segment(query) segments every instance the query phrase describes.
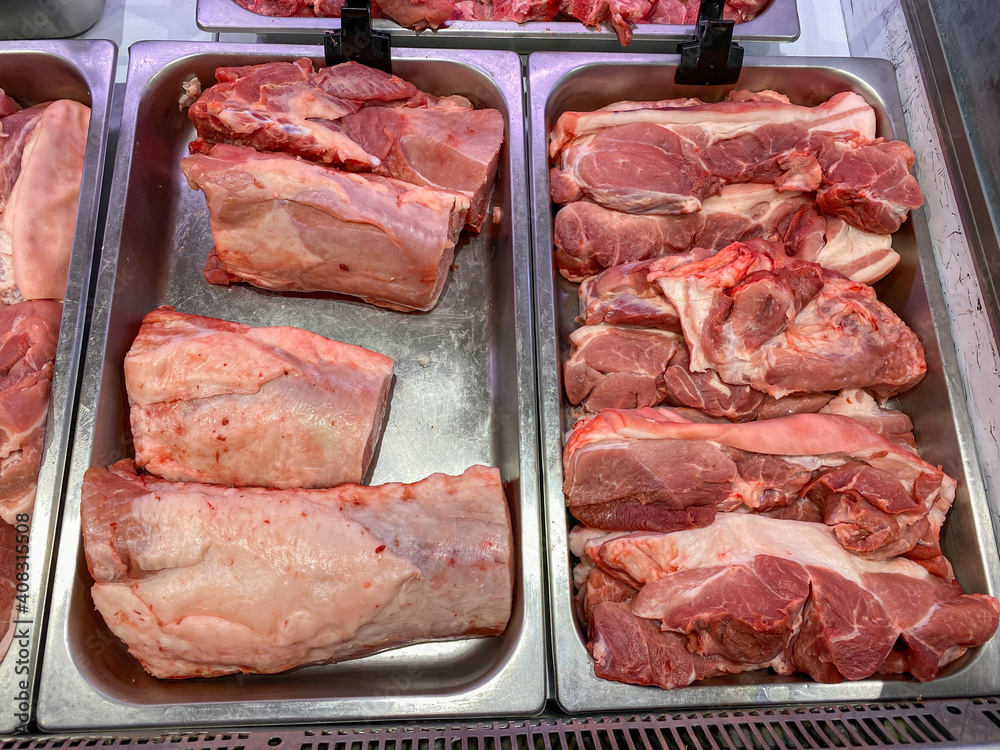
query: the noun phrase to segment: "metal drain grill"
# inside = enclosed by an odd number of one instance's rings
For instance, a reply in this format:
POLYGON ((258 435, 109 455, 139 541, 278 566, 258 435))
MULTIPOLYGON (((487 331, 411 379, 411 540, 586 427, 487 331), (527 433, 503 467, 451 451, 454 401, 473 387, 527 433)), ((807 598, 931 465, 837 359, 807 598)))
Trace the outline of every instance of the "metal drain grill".
POLYGON ((488 722, 471 725, 414 724, 300 729, 257 730, 238 733, 181 733, 144 736, 82 737, 57 736, 9 739, 0 743, 0 750, 31 750, 119 746, 137 746, 144 750, 814 750, 866 748, 1000 747, 1000 697, 959 700, 705 711, 630 716, 570 718, 551 713, 537 720, 488 722))

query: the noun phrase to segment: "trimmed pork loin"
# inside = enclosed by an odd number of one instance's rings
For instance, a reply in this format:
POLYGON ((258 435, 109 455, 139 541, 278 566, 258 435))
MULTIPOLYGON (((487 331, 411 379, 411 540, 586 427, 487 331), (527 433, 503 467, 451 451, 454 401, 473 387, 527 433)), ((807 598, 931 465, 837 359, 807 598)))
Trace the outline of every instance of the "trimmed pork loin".
POLYGON ((376 305, 402 311, 430 310, 439 298, 454 257, 454 249, 470 206, 463 194, 422 187, 375 175, 343 172, 289 156, 222 144, 212 148, 209 154, 196 154, 183 158, 180 165, 190 185, 206 194, 215 246, 204 271, 207 281, 222 285, 241 280, 262 288, 291 291, 329 291, 354 296, 376 305))
POLYGON ((956 582, 937 577, 909 560, 869 561, 843 551, 831 530, 819 525, 730 513, 707 528, 668 533, 609 534, 579 526, 570 533, 571 550, 582 559, 575 573, 580 590, 579 602, 597 675, 607 679, 672 689, 712 676, 769 668, 782 675, 802 672, 825 683, 864 679, 876 674, 910 674, 919 681, 931 681, 943 667, 989 639, 997 629, 1000 605, 992 596, 963 594, 956 582))
POLYGON ((669 531, 711 524, 717 512, 740 511, 826 523, 832 528, 839 543, 854 554, 878 560, 904 555, 941 574, 951 571, 939 548, 939 532, 955 495, 956 481, 921 459, 908 447, 891 441, 853 418, 832 413, 801 414, 738 424, 692 420, 677 410, 644 408, 633 410, 604 409, 599 415, 577 421, 564 450, 564 491, 570 511, 585 524, 599 529, 669 531))
POLYGON ((136 473, 134 464, 126 459, 109 468, 91 468, 85 475, 81 498, 83 535, 94 603, 111 629, 151 675, 163 678, 206 677, 240 672, 273 673, 299 666, 345 660, 420 641, 502 633, 511 614, 514 567, 510 518, 498 470, 475 465, 459 477, 436 474, 415 484, 388 484, 377 487, 346 485, 331 490, 236 489, 165 481, 136 473))
POLYGON ((474 110, 468 100, 458 96, 441 98, 426 94, 405 80, 353 62, 314 70, 310 60, 303 58, 292 63, 280 62, 216 70, 217 84, 207 89, 187 111, 200 136, 189 145, 192 152, 207 153, 213 144, 225 143, 281 152, 353 170, 368 171, 428 187, 463 192, 469 199, 468 228, 479 232, 487 213, 505 132, 501 112, 490 109, 474 110))
POLYGON ((72 250, 91 109, 70 99, 49 102, 10 112, 13 102, 4 95, 7 104, 0 102, 0 112, 9 112, 0 118, 0 304, 39 299, 63 300, 72 250))
POLYGON ((33 300, 14 304, 0 309, 0 519, 13 524, 18 514, 32 511, 34 504, 37 478, 41 462, 53 369, 62 312, 62 303, 49 300, 33 300))
POLYGON ((819 210, 813 200, 805 194, 794 192, 778 193, 771 185, 731 184, 722 187, 719 194, 705 199, 701 211, 682 215, 631 214, 610 210, 588 201, 576 201, 562 208, 555 216, 554 230, 556 265, 562 275, 570 281, 581 281, 608 268, 701 248, 716 251, 732 243, 756 238, 782 241, 791 255, 839 272, 857 282, 872 284, 890 272, 899 261, 899 255, 892 249, 890 235, 866 232, 819 210))
POLYGON ((587 199, 609 209, 634 214, 689 214, 702 210, 704 200, 719 193, 724 183, 768 183, 779 191, 819 191, 816 202, 824 210, 865 231, 890 235, 923 200, 915 179, 908 173, 913 163, 913 152, 904 144, 875 138, 875 110, 858 94, 846 91, 815 107, 795 106, 779 95, 763 96, 737 92, 726 101, 710 104, 685 102, 680 106, 562 113, 550 136, 549 154, 555 166, 549 171, 552 201, 561 204, 587 199))
POLYGON ((258 328, 179 312, 169 307, 161 307, 146 315, 123 365, 137 465, 167 480, 278 488, 316 488, 363 481, 382 429, 393 370, 392 359, 362 348, 327 339, 309 331, 287 327, 258 328))

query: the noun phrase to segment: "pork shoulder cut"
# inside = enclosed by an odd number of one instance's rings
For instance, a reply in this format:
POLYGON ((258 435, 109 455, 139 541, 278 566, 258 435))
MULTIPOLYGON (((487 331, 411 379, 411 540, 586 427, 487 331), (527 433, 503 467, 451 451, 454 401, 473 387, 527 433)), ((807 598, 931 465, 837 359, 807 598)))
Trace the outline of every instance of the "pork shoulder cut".
POLYGON ((956 481, 920 458, 910 449, 887 439, 850 417, 828 413, 809 413, 745 423, 695 421, 670 408, 644 408, 632 410, 609 409, 576 422, 564 449, 564 492, 570 512, 582 522, 599 529, 666 531, 710 524, 717 512, 737 511, 821 521, 832 527, 836 539, 847 550, 876 560, 907 554, 937 572, 949 572, 938 542, 941 527, 955 497, 956 481), (700 509, 696 524, 688 518, 694 508, 700 509))
POLYGON ((868 678, 874 674, 910 674, 919 681, 933 680, 941 668, 993 637, 1000 617, 1000 603, 985 594, 963 594, 957 583, 933 575, 909 560, 868 561, 845 552, 825 526, 730 513, 710 527, 670 533, 609 534, 578 526, 570 535, 571 550, 583 560, 575 574, 581 583, 580 604, 598 677, 672 689, 706 677, 769 668, 782 675, 803 671, 817 681, 829 683, 868 678))
POLYGON ((330 490, 237 489, 167 481, 136 474, 134 464, 126 459, 108 468, 91 468, 84 477, 81 502, 85 555, 94 582, 92 600, 110 628, 151 675, 163 678, 206 677, 239 672, 273 673, 305 665, 345 660, 420 641, 501 634, 510 618, 514 569, 510 518, 498 470, 476 465, 457 478, 437 473, 415 484, 388 484, 377 487, 346 485, 330 490))
POLYGON ((360 347, 334 341, 305 330, 288 327, 259 328, 179 312, 164 306, 146 315, 123 365, 137 465, 165 479, 227 485, 282 488, 327 487, 362 481, 381 433, 393 370, 392 359, 360 347))

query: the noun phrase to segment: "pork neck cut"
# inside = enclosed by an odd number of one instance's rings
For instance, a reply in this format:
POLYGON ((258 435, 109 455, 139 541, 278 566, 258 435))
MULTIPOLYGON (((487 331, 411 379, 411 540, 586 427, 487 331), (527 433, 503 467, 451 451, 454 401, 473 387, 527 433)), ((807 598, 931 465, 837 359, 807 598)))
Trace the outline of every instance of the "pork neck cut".
POLYGON ((217 145, 208 153, 185 157, 180 164, 190 185, 206 194, 215 247, 206 266, 205 278, 213 284, 245 281, 261 288, 292 291, 330 291, 357 297, 380 306, 405 311, 432 309, 440 296, 454 255, 454 249, 470 205, 468 198, 458 193, 421 187, 377 175, 345 173, 283 154, 267 154, 243 147, 217 145))
POLYGON ((706 199, 699 212, 681 215, 630 214, 611 210, 589 201, 573 202, 561 208, 555 216, 554 233, 556 266, 564 277, 571 281, 580 281, 614 266, 690 251, 693 247, 716 251, 732 243, 757 238, 782 241, 791 255, 839 272, 853 280, 870 284, 885 276, 899 262, 899 255, 892 249, 890 236, 860 230, 836 217, 823 213, 809 196, 795 192, 778 193, 771 185, 732 184, 723 186, 719 194, 706 199))
POLYGON ((146 315, 123 365, 137 465, 165 479, 226 485, 283 488, 326 487, 363 481, 382 429, 393 370, 392 359, 359 347, 334 341, 305 330, 288 327, 259 328, 183 313, 164 306, 146 315))
POLYGON ((905 554, 938 572, 949 570, 938 543, 940 530, 955 495, 956 481, 921 459, 910 449, 881 436, 853 418, 833 413, 808 413, 738 424, 690 419, 676 410, 644 408, 633 410, 604 409, 599 415, 577 421, 563 451, 564 493, 571 513, 592 527, 610 530, 670 530, 681 527, 673 519, 666 529, 658 524, 659 513, 704 507, 702 519, 708 524, 717 512, 737 511, 816 520, 828 524, 844 549, 877 560, 905 554))
POLYGON ((785 675, 800 671, 823 683, 865 679, 874 675, 910 673, 918 681, 932 680, 943 667, 988 640, 997 629, 1000 604, 990 596, 963 593, 956 583, 935 576, 910 560, 869 561, 844 551, 826 526, 729 513, 709 527, 669 533, 610 534, 578 526, 570 535, 571 550, 583 560, 578 571, 589 645, 598 677, 671 689, 711 676, 768 668, 785 675))
POLYGON ((760 183, 773 185, 778 191, 821 191, 817 199, 821 207, 859 228, 885 235, 896 230, 911 209, 922 205, 921 193, 909 171, 914 155, 904 143, 875 140, 875 112, 860 95, 846 91, 815 107, 795 106, 782 97, 759 97, 735 91, 728 100, 712 104, 684 102, 681 106, 655 106, 651 108, 562 113, 550 134, 549 154, 554 164, 550 172, 550 189, 553 202, 564 205, 585 198, 613 210, 635 214, 688 214, 701 211, 705 200, 719 193, 725 183, 760 183))
POLYGON ((475 465, 459 477, 436 474, 414 484, 388 484, 377 487, 347 485, 331 490, 236 489, 165 481, 137 473, 128 459, 108 468, 92 468, 86 473, 80 497, 85 554, 93 580, 92 599, 108 625, 150 674, 163 678, 206 677, 240 672, 273 673, 299 666, 351 659, 418 641, 499 634, 504 631, 511 613, 514 568, 510 519, 498 470, 475 465))
POLYGON ((870 388, 883 401, 916 385, 927 372, 923 349, 915 334, 887 307, 877 300, 874 289, 810 262, 786 256, 780 244, 756 240, 736 243, 703 260, 684 262, 684 257, 668 256, 652 262, 647 279, 658 284, 664 297, 676 310, 690 354, 692 372, 714 369, 725 383, 750 386, 775 398, 798 392, 836 391, 845 388, 870 388))
POLYGON ((0 309, 0 459, 0 519, 14 525, 19 514, 31 512, 34 506, 37 478, 41 464, 50 391, 62 312, 62 303, 50 300, 34 300, 14 304, 0 309))

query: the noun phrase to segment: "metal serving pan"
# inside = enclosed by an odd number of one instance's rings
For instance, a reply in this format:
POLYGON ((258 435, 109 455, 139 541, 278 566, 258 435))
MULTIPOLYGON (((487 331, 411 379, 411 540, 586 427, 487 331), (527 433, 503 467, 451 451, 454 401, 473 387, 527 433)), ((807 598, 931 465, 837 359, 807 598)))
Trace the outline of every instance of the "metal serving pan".
POLYGON ((6 655, 0 662, 0 684, 9 700, 0 714, 0 735, 23 729, 31 712, 21 711, 21 695, 34 696, 38 671, 36 667, 43 633, 44 613, 67 460, 79 369, 82 356, 83 332, 91 274, 117 48, 111 41, 62 41, 0 42, 0 87, 23 106, 66 97, 91 106, 91 114, 75 231, 51 390, 44 445, 28 541, 27 580, 29 599, 26 611, 18 612, 14 638, 6 655))
MULTIPOLYGON (((523 53, 542 50, 623 51, 616 36, 608 27, 597 30, 587 28, 579 21, 530 22, 523 24, 499 21, 455 21, 439 31, 418 33, 385 19, 378 19, 373 24, 376 29, 392 33, 392 44, 409 47, 452 47, 486 49, 507 49, 523 53)), ((290 37, 303 41, 303 34, 318 38, 326 31, 340 28, 340 18, 271 18, 248 11, 231 0, 197 0, 196 24, 205 31, 254 33, 268 36, 268 41, 288 41, 290 37)), ((789 42, 799 38, 800 26, 796 0, 771 0, 769 6, 753 20, 735 26, 734 38, 741 41, 768 42, 789 42)), ((676 51, 676 42, 692 40, 694 25, 639 24, 635 29, 631 45, 626 49, 631 52, 663 53, 676 51)))
POLYGON ((503 220, 462 241, 438 307, 428 314, 401 314, 328 294, 276 294, 240 284, 228 289, 207 284, 200 273, 212 244, 204 195, 188 188, 178 164, 195 132, 178 105, 182 82, 195 73, 205 85, 213 83, 215 67, 322 56, 317 47, 144 42, 131 46, 115 181, 110 199, 106 245, 100 269, 60 540, 37 714, 43 730, 154 726, 189 727, 444 716, 533 714, 543 706, 545 650, 535 388, 532 341, 528 212, 520 60, 513 52, 417 51, 396 57, 393 71, 431 93, 465 95, 479 105, 500 109, 508 128, 494 200, 503 220), (511 509, 518 560, 512 620, 503 636, 416 645, 341 664, 304 668, 277 675, 162 681, 148 676, 94 610, 81 542, 79 509, 80 487, 85 470, 133 454, 121 366, 144 314, 161 304, 254 325, 292 325, 387 354, 395 360, 396 381, 387 425, 369 482, 414 481, 435 472, 458 473, 476 462, 500 467, 511 509))
MULTIPOLYGON (((567 542, 569 518, 561 489, 563 435, 573 424, 562 389, 560 364, 568 355, 568 333, 576 327, 577 288, 554 271, 551 206, 548 189, 547 134, 558 115, 567 110, 591 110, 619 100, 696 96, 709 100, 721 99, 730 88, 773 89, 787 94, 795 103, 816 104, 843 90, 858 91, 876 108, 879 135, 905 139, 905 126, 893 65, 884 60, 816 58, 748 58, 736 87, 677 87, 673 82, 677 56, 621 56, 539 53, 529 56, 532 195, 534 210, 534 251, 543 487, 549 555, 549 598, 558 703, 569 712, 675 707, 896 699, 993 694, 1000 688, 1000 638, 995 638, 944 670, 937 680, 927 683, 888 678, 830 685, 760 672, 709 679, 690 687, 668 691, 597 679, 571 604, 571 559, 567 542)), ((1000 565, 968 412, 933 249, 922 212, 918 210, 894 237, 893 246, 902 257, 899 266, 876 286, 879 298, 899 314, 918 335, 927 351, 928 375, 917 387, 899 398, 899 407, 911 417, 923 458, 941 466, 960 482, 958 495, 943 533, 942 547, 965 591, 1000 595, 1000 565)))

